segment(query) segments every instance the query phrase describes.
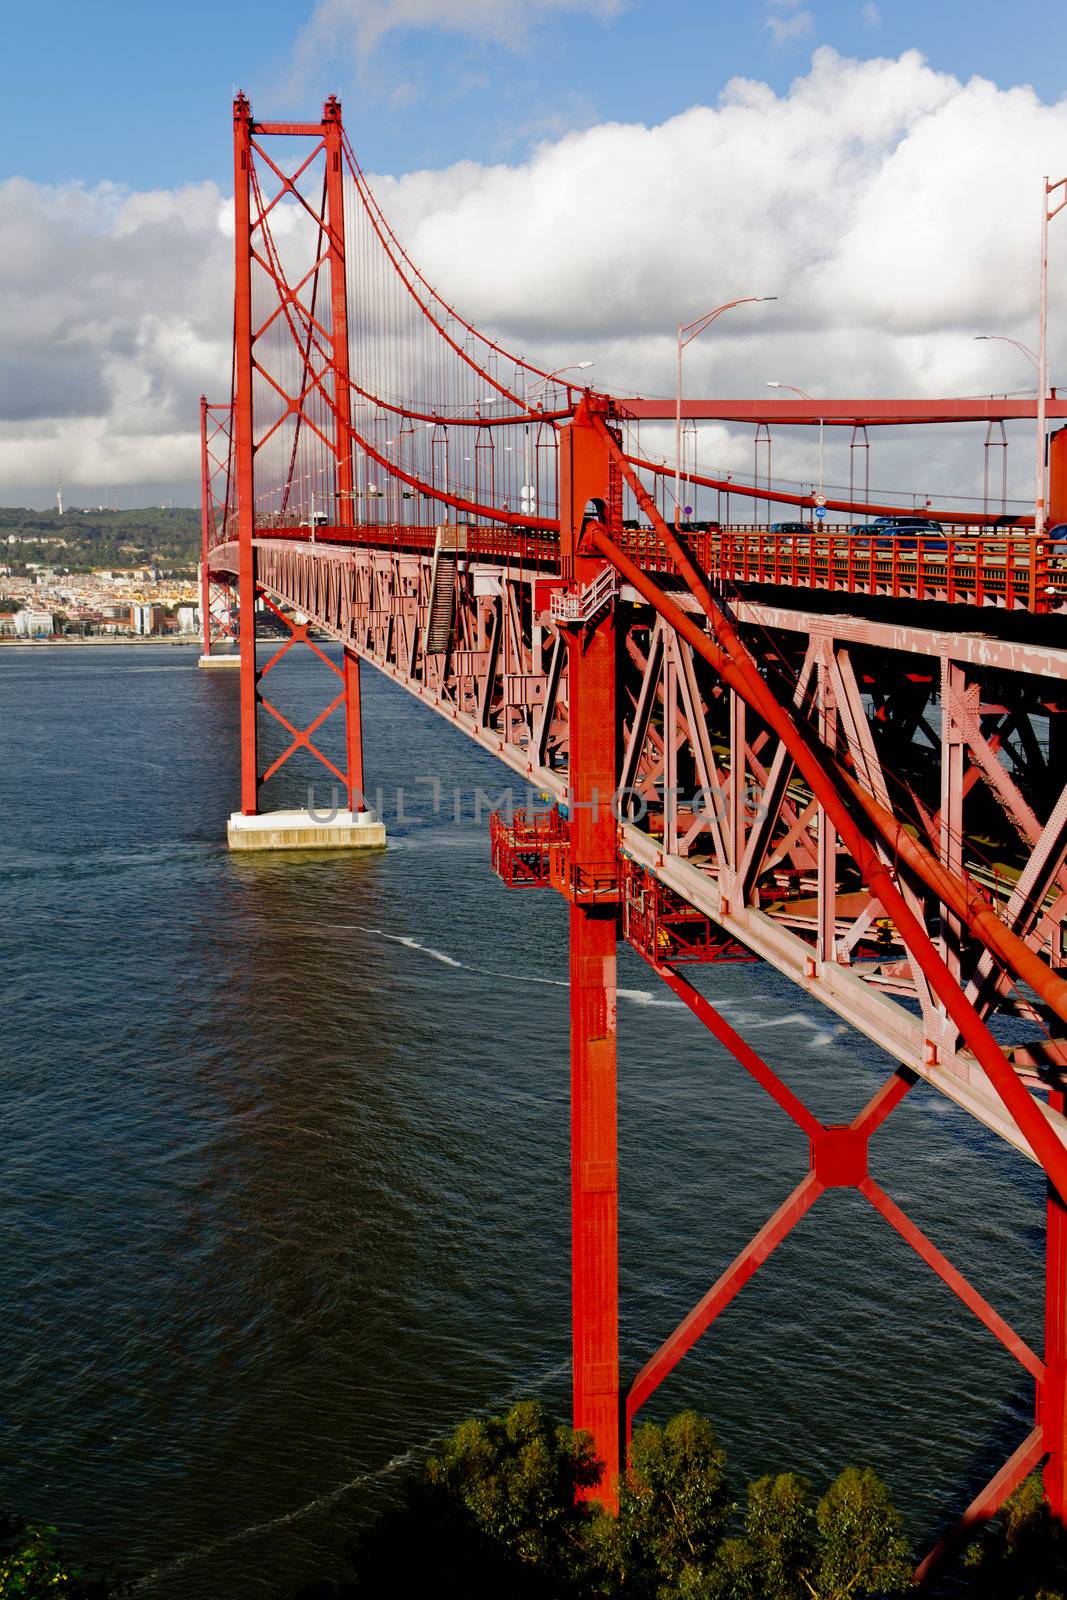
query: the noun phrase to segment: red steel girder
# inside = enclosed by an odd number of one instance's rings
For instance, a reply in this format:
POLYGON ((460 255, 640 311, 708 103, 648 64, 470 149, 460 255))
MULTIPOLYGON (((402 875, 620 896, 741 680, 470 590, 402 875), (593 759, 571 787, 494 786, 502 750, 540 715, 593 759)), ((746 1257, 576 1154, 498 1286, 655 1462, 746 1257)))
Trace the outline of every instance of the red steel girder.
MULTIPOLYGON (((929 399, 829 399, 823 400, 777 399, 735 400, 682 398, 682 418, 740 422, 842 426, 958 423, 1037 418, 1036 400, 992 397, 929 399)), ((674 420, 676 413, 676 399, 623 398, 618 401, 621 414, 636 420, 674 420)), ((1046 416, 1067 418, 1067 400, 1053 397, 1046 400, 1046 416)))
POLYGON ((600 413, 586 404, 573 427, 590 426, 604 441, 700 605, 718 642, 716 643, 619 549, 599 523, 589 525, 587 538, 729 684, 735 688, 778 735, 825 810, 868 886, 877 894, 958 1029, 1040 1161, 1062 1193, 1067 1193, 1067 1152, 1014 1072, 1004 1053, 974 1009, 904 897, 877 849, 871 844, 843 798, 839 780, 787 710, 766 685, 732 624, 713 600, 689 558, 637 480, 600 413))
POLYGON ((925 1581, 980 1521, 995 1515, 1010 1493, 1046 1454, 1057 1466, 1049 1501, 1062 1492, 1063 1454, 1063 1361, 1067 1307, 1064 1298, 1064 1234, 1050 1235, 1049 1330, 1046 1337, 1046 1365, 980 1293, 868 1174, 868 1141, 914 1085, 914 1075, 899 1071, 886 1081, 849 1125, 823 1125, 703 995, 667 964, 649 960, 649 964, 810 1139, 809 1172, 634 1377, 626 1398, 627 1440, 638 1410, 825 1192, 833 1188, 855 1188, 1035 1380, 1039 1425, 968 1509, 958 1527, 931 1552, 916 1573, 916 1581, 925 1581))

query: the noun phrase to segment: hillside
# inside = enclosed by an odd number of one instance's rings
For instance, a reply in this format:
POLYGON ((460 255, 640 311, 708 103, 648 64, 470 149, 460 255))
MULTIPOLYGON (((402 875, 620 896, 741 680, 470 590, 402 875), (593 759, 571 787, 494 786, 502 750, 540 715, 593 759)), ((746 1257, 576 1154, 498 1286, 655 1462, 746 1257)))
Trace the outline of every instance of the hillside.
POLYGON ((151 564, 168 571, 195 570, 200 546, 200 514, 198 509, 149 507, 129 510, 68 510, 61 518, 56 511, 36 511, 24 508, 0 507, 0 562, 17 573, 33 562, 77 572, 151 564))

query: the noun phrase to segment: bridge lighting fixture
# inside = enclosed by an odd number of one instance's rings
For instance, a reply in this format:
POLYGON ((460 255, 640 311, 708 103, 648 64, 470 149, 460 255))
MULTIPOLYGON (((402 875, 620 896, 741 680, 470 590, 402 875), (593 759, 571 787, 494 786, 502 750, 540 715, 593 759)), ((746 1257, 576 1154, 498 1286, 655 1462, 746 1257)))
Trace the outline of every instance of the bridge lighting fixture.
POLYGON ((676 462, 675 483, 675 527, 679 525, 681 504, 681 457, 682 435, 681 413, 682 399, 682 356, 685 346, 697 337, 723 313, 741 304, 776 301, 778 296, 746 296, 727 302, 686 324, 679 324, 677 331, 677 365, 675 455, 676 462))
POLYGON ((1038 381, 1035 489, 1035 537, 1040 538, 1044 533, 1046 513, 1045 486, 1046 479, 1045 460, 1046 400, 1048 385, 1047 329, 1048 313, 1048 231, 1050 223, 1067 204, 1067 176, 1050 184, 1047 174, 1042 180, 1039 303, 1038 381), (1060 197, 1050 210, 1049 198, 1061 190, 1060 197))
MULTIPOLYGON (((818 474, 818 496, 821 501, 823 497, 824 464, 824 418, 819 418, 818 474)), ((788 390, 809 402, 813 400, 812 396, 798 387, 775 380, 766 380, 765 386, 778 390, 788 390)))
POLYGON ((1007 342, 1023 353, 1034 367, 1035 371, 1039 371, 1039 358, 1030 348, 1021 341, 1009 336, 999 335, 978 335, 973 337, 975 342, 984 341, 990 341, 1007 342))

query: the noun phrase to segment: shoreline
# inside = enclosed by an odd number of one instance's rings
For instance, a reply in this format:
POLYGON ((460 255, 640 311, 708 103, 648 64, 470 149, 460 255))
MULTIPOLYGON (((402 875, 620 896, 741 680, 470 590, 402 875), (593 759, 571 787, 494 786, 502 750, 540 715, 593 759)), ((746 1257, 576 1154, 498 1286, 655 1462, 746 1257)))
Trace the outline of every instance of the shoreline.
MULTIPOLYGON (((203 649, 202 642, 198 637, 134 636, 125 637, 90 636, 86 637, 20 639, 6 637, 0 640, 0 649, 38 649, 45 648, 153 646, 203 649)), ((219 652, 229 654, 233 652, 219 652)))

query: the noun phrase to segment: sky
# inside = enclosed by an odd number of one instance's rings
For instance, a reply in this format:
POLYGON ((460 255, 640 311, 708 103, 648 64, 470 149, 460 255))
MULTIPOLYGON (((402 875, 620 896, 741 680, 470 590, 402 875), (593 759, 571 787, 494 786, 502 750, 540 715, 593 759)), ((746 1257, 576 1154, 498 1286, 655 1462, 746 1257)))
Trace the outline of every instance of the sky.
MULTIPOLYGON (((977 332, 1035 341, 1039 178, 1067 173, 1067 56, 1055 46, 1047 3, 970 0, 731 0, 731 4, 633 0, 258 0, 151 6, 132 0, 39 0, 4 8, 6 82, 0 114, 0 503, 47 505, 62 471, 68 503, 196 502, 196 397, 225 394, 229 377, 231 98, 242 87, 259 117, 316 117, 326 93, 341 95, 348 132, 385 208, 420 267, 479 325, 544 361, 595 359, 603 386, 670 393, 674 325, 738 293, 778 293, 779 304, 723 323, 690 351, 693 391, 756 395, 770 376, 822 395, 976 393, 1032 388, 1032 368, 1011 346, 973 342, 977 332)), ((1067 221, 1052 229, 1052 369, 1057 376, 1066 306, 1067 221)), ((980 472, 980 447, 950 439, 927 470, 937 488, 980 472)), ((751 443, 722 434, 721 465, 751 457, 751 443)), ((809 471, 801 440, 786 444, 782 470, 809 471)))

